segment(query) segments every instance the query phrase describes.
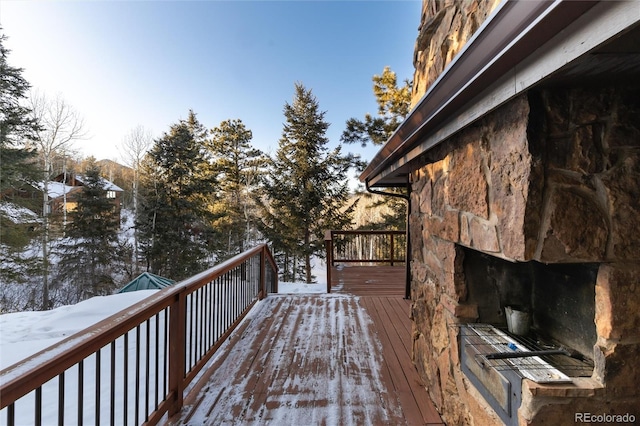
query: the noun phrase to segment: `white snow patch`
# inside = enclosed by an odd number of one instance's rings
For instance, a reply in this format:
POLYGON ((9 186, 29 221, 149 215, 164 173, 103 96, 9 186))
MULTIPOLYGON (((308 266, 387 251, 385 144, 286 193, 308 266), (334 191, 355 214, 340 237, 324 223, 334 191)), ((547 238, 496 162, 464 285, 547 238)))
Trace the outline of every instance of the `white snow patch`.
POLYGON ((4 214, 9 220, 16 224, 25 223, 31 223, 39 221, 38 215, 31 210, 17 205, 13 203, 7 202, 0 202, 0 213, 4 214))
POLYGON ((142 291, 95 297, 73 305, 62 306, 48 311, 34 311, 10 313, 0 315, 0 370, 4 369, 108 317, 129 307, 154 294, 158 290, 147 290, 142 291))

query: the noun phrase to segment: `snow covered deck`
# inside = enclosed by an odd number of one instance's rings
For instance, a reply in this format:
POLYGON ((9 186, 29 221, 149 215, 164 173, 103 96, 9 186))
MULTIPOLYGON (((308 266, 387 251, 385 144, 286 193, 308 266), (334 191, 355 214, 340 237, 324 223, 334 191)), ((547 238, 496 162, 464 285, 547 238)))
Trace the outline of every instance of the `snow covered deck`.
POLYGON ((405 424, 414 425, 443 424, 411 362, 411 326, 409 318, 409 301, 403 299, 404 285, 404 268, 366 267, 348 267, 334 275, 334 280, 343 280, 335 289, 343 294, 271 295, 254 307, 243 323, 220 350, 214 362, 186 400, 183 410, 171 420, 171 424, 303 424, 354 425, 405 424), (371 285, 385 276, 384 284, 371 285), (348 294, 349 289, 367 296, 348 294))

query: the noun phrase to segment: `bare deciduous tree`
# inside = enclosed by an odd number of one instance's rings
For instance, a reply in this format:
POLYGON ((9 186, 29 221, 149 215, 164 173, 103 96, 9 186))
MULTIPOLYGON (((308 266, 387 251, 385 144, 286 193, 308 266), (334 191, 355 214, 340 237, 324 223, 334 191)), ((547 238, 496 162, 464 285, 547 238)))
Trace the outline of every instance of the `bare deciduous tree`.
MULTIPOLYGON (((140 167, 145 156, 149 150, 153 145, 153 138, 151 132, 146 129, 142 126, 138 125, 130 131, 128 135, 123 140, 120 149, 120 153, 125 164, 134 169, 133 190, 133 209, 134 217, 137 217, 138 207, 140 167)), ((134 255, 137 260, 138 248, 138 234, 137 229, 134 229, 134 255)), ((134 263, 137 265, 137 261, 134 263)))
POLYGON ((40 92, 32 92, 30 98, 30 107, 33 119, 39 127, 31 144, 37 149, 42 161, 43 171, 43 222, 44 226, 43 239, 43 291, 42 310, 49 309, 49 255, 48 251, 49 239, 49 225, 48 216, 50 212, 48 195, 49 189, 48 183, 51 177, 53 159, 56 154, 65 153, 69 150, 74 142, 85 138, 86 134, 84 122, 78 112, 72 107, 59 95, 52 99, 40 92))

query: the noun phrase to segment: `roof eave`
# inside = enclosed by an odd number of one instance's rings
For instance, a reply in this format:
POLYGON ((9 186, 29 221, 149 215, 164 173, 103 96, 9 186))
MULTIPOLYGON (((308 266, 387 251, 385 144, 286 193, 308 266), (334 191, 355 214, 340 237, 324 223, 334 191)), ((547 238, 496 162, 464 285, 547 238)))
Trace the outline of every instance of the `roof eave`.
MULTIPOLYGON (((532 2, 507 0, 499 5, 433 84, 420 101, 372 160, 360 176, 360 180, 379 187, 394 186, 393 182, 398 180, 398 172, 406 173, 407 164, 420 153, 410 151, 418 144, 441 130, 441 126, 483 92, 487 94, 487 88, 508 74, 521 62, 595 6, 599 2, 558 0, 551 2, 532 2)), ((448 126, 459 129, 470 123, 463 121, 448 126)))

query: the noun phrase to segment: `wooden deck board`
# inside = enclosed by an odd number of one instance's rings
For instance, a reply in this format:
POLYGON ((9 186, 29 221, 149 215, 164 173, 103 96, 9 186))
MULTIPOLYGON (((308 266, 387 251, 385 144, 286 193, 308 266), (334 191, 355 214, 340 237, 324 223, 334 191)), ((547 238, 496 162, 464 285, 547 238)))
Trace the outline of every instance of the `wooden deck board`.
POLYGON ((406 271, 404 265, 396 266, 369 266, 340 265, 332 268, 332 293, 349 294, 357 296, 367 296, 371 295, 388 296, 404 296, 405 290, 406 271))
POLYGON ((333 275, 342 281, 340 290, 348 293, 325 295, 274 295, 262 301, 229 340, 204 377, 196 386, 180 415, 170 420, 170 424, 216 425, 241 424, 266 424, 336 425, 349 424, 386 425, 436 425, 442 423, 411 361, 411 326, 409 318, 409 301, 404 300, 404 267, 375 272, 372 279, 362 279, 379 267, 364 269, 350 267, 341 276, 333 275), (359 293, 361 297, 355 297, 349 292, 359 293))

